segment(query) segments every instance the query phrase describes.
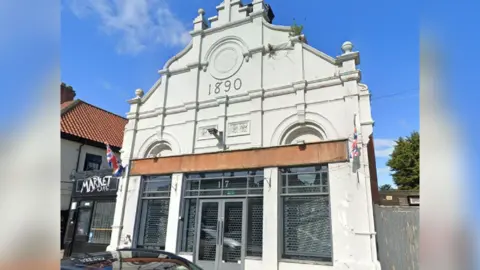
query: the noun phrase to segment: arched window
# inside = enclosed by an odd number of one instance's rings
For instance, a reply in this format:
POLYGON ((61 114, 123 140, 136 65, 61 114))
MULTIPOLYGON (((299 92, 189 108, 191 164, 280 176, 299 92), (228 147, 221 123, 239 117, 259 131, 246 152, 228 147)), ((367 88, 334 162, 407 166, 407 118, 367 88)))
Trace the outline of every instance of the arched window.
POLYGON ((146 152, 146 156, 144 157, 148 158, 164 156, 168 156, 172 154, 172 150, 170 145, 169 143, 164 141, 154 143, 146 152))
POLYGON ((295 125, 289 129, 285 133, 282 139, 282 145, 286 145, 295 144, 299 141, 303 141, 306 143, 316 142, 321 141, 325 139, 322 129, 316 125, 309 123, 299 124, 295 125))

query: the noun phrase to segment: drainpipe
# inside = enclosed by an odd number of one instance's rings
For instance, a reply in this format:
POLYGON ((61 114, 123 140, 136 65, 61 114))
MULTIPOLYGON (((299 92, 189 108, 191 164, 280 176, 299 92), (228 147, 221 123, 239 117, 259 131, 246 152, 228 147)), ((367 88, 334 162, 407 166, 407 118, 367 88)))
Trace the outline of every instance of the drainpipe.
MULTIPOLYGON (((376 265, 376 269, 380 269, 378 264, 379 264, 377 255, 376 242, 376 236, 374 220, 373 213, 374 208, 374 204, 372 199, 371 188, 371 181, 370 183, 371 176, 369 172, 369 178, 364 177, 365 183, 367 206, 368 223, 369 227, 370 241, 371 257, 372 263, 376 265)), ((368 155, 369 154, 364 153, 365 154, 363 158, 364 163, 362 164, 366 164, 365 159, 369 160, 368 159, 368 155)), ((362 170, 365 170, 365 166, 362 166, 362 170)), ((362 138, 362 149, 363 147, 363 136, 362 138)), ((367 153, 368 153, 368 149, 367 148, 367 153)), ((357 176, 358 178, 358 173, 357 176)))
POLYGON ((80 146, 78 150, 77 162, 76 163, 75 171, 78 172, 78 169, 80 158, 82 148, 85 144, 85 142, 83 142, 80 146))
POLYGON ((135 103, 137 104, 135 112, 135 116, 134 121, 135 121, 133 131, 132 142, 130 148, 128 159, 128 166, 125 173, 125 181, 123 197, 120 220, 118 237, 117 242, 117 250, 120 245, 122 233, 123 231, 123 227, 127 197, 129 184, 131 164, 131 161, 133 157, 133 153, 135 142, 136 135, 137 131, 138 116, 139 110, 140 101, 141 101, 140 97, 137 97, 134 101, 134 105, 135 103))
MULTIPOLYGON (((71 195, 69 204, 67 212, 68 211, 69 212, 67 218, 65 226, 65 230, 63 236, 63 241, 65 241, 66 230, 70 221, 69 219, 71 210, 70 208, 72 204, 74 189, 75 191, 76 184, 74 179, 70 179, 70 183, 74 186, 72 186, 72 190, 70 194, 71 195)), ((74 171, 78 173, 78 168, 81 155, 81 151, 84 145, 85 145, 85 141, 80 146, 78 150, 78 152, 76 164, 74 171)), ((64 252, 64 257, 71 255, 67 253, 70 253, 73 243, 73 238, 72 241, 67 245, 69 246, 63 246, 64 252)), ((70 172, 70 177, 72 173, 73 172, 70 172)), ((64 244, 66 243, 61 243, 64 244)))

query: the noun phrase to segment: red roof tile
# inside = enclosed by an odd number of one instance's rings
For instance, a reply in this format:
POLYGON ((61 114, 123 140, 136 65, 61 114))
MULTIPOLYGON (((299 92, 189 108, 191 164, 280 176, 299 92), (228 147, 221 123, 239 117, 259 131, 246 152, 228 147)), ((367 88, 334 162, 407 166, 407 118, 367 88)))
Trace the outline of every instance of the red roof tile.
POLYGON ((62 110, 68 106, 72 103, 74 102, 72 101, 67 101, 63 103, 61 103, 61 108, 62 110))
POLYGON ((112 146, 121 148, 122 146, 125 125, 126 125, 128 121, 127 119, 114 114, 77 99, 78 100, 61 103, 61 132, 73 135, 82 138, 102 143, 107 142, 112 146))

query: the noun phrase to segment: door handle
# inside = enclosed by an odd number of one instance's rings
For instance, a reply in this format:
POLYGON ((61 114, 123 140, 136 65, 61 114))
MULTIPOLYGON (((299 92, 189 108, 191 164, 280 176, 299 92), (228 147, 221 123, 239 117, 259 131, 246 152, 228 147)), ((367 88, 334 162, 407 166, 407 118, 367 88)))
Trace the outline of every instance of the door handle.
POLYGON ((217 221, 217 232, 216 237, 217 235, 216 244, 219 245, 220 245, 220 222, 222 221, 218 220, 217 221))
POLYGON ((222 218, 221 223, 221 238, 220 236, 221 241, 221 245, 223 245, 224 241, 224 222, 222 218))

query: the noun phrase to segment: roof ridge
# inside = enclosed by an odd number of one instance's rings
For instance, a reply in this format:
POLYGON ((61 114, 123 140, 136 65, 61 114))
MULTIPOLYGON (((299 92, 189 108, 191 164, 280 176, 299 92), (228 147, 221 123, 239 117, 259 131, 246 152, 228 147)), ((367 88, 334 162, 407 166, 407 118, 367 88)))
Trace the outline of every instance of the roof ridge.
MULTIPOLYGON (((66 103, 70 102, 65 108, 61 109, 61 116, 62 116, 73 108, 80 103, 81 100, 77 99, 75 100, 63 102, 66 103)), ((64 103, 59 104, 61 105, 64 103)))
POLYGON ((65 109, 69 108, 70 106, 75 107, 71 105, 75 102, 77 103, 75 104, 82 103, 83 103, 90 106, 103 111, 112 115, 123 119, 128 121, 128 119, 112 112, 106 110, 102 108, 92 104, 80 99, 77 99, 73 101, 72 104, 68 105, 65 109))

